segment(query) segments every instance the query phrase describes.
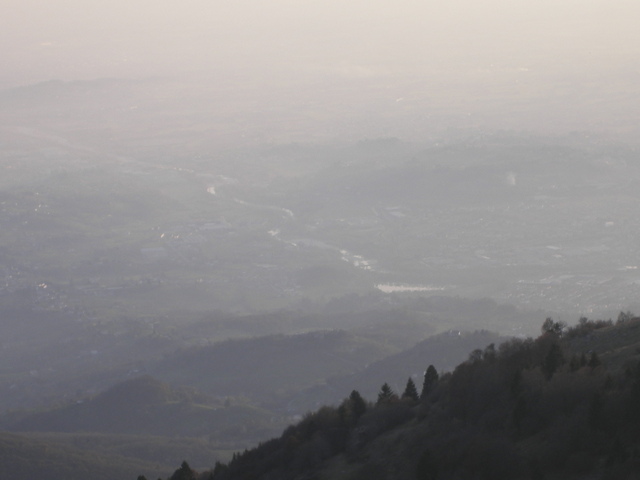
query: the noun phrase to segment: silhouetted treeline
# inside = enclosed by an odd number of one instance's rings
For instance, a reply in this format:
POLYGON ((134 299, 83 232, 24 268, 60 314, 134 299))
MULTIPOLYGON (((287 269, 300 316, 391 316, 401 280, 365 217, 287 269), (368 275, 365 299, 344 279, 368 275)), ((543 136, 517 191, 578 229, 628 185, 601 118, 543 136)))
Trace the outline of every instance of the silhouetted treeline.
POLYGON ((386 383, 381 387, 376 403, 366 402, 355 390, 337 407, 323 407, 286 429, 281 436, 242 453, 236 453, 228 464, 217 463, 213 470, 201 473, 198 478, 217 480, 345 478, 354 480, 389 479, 555 479, 590 478, 613 479, 632 478, 640 469, 640 352, 635 345, 639 340, 640 319, 623 318, 615 325, 610 321, 593 321, 583 318, 574 328, 547 318, 537 339, 518 339, 476 350, 452 372, 439 375, 433 366, 427 366, 420 395, 412 378, 408 381, 404 393, 398 395, 386 383), (586 342, 593 347, 587 351, 578 349, 586 342))

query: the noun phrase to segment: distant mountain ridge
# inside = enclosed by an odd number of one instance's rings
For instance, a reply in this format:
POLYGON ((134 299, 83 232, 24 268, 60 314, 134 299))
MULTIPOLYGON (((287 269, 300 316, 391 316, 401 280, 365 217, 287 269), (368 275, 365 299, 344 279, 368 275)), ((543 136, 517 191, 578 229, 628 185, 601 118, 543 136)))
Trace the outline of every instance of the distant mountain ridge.
POLYGON ((169 356, 152 367, 150 373, 173 384, 190 385, 210 394, 222 396, 244 395, 257 402, 269 402, 288 393, 317 383, 345 371, 356 371, 364 365, 397 351, 381 342, 340 330, 328 330, 292 335, 273 335, 255 338, 230 340, 207 347, 191 348, 169 356))
POLYGON ((340 403, 354 388, 367 398, 374 398, 381 385, 387 381, 396 392, 401 392, 405 385, 407 378, 411 377, 419 385, 428 366, 432 364, 442 373, 453 370, 455 366, 466 359, 472 350, 507 341, 509 337, 502 336, 485 330, 470 332, 453 330, 431 336, 408 349, 391 355, 371 363, 360 370, 350 374, 331 377, 323 384, 314 386, 292 397, 291 404, 302 410, 317 408, 321 405, 334 405, 340 403))

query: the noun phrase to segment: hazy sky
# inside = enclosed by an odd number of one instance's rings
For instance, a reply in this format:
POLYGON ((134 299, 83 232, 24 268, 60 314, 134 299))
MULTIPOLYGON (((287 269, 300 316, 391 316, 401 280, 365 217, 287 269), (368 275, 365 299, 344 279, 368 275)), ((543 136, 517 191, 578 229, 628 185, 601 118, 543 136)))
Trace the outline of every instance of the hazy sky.
POLYGON ((444 69, 454 72, 472 67, 496 65, 515 68, 600 69, 613 65, 637 68, 640 49, 640 3, 636 0, 355 0, 233 0, 55 0, 3 0, 0 34, 0 85, 14 85, 53 79, 71 80, 104 77, 164 75, 180 72, 262 72, 265 78, 332 71, 345 75, 383 75, 444 69))

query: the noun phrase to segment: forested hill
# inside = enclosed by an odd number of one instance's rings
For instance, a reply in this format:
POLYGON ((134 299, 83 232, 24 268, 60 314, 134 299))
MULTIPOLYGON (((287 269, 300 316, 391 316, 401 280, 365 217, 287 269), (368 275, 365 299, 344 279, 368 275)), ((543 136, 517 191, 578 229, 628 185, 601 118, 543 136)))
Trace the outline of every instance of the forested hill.
POLYGON ((475 479, 617 479, 636 478, 640 464, 640 318, 622 318, 615 325, 610 321, 591 321, 583 318, 572 329, 550 319, 543 324, 541 335, 535 339, 515 339, 471 352, 468 359, 449 373, 438 375, 434 368, 427 368, 423 384, 414 389, 410 380, 403 392, 395 392, 384 383, 375 401, 365 401, 356 390, 337 407, 323 407, 286 429, 282 435, 243 453, 235 454, 228 464, 217 463, 213 471, 197 473, 185 461, 170 479, 247 480, 329 479, 336 480, 416 479, 422 480, 475 479))

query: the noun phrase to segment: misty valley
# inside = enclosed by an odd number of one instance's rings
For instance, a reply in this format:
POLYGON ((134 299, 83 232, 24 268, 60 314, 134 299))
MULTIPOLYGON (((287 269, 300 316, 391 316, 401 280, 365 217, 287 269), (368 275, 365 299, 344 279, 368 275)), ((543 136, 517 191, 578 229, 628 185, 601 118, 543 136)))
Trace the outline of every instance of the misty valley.
POLYGON ((388 137, 299 142, 258 139, 240 143, 237 135, 266 119, 246 118, 246 127, 223 121, 227 112, 210 113, 218 101, 178 89, 164 79, 138 81, 47 82, 0 92, 0 477, 19 480, 39 476, 53 480, 163 478, 180 479, 587 478, 621 478, 638 466, 640 440, 628 425, 637 425, 638 414, 622 415, 638 397, 638 287, 640 280, 637 146, 581 132, 545 135, 517 131, 451 129, 423 143, 388 137), (564 440, 574 442, 585 441, 561 459, 548 453, 564 440), (423 387, 430 364, 437 370, 438 381, 423 387), (589 470, 604 476, 581 477, 589 470))

